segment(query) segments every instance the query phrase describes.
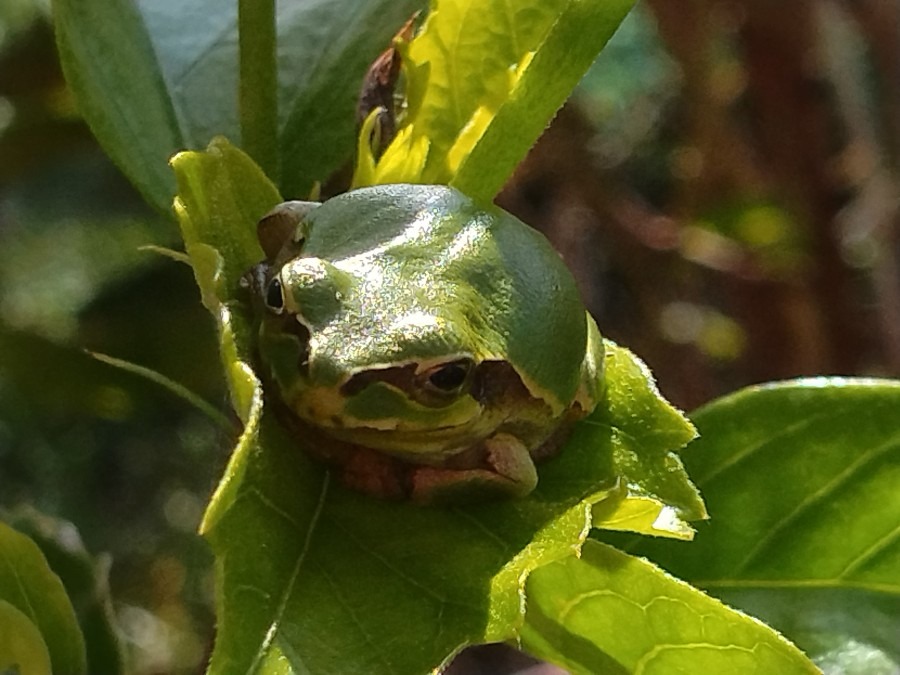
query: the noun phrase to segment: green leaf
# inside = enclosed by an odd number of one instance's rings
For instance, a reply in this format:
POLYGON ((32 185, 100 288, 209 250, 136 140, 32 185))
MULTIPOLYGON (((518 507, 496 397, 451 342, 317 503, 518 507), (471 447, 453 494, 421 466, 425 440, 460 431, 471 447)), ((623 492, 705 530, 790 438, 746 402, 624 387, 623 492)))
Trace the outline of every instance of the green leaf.
MULTIPOLYGON (((443 0, 434 3, 421 31, 403 51, 409 109, 398 134, 376 164, 374 174, 359 176, 368 183, 449 183, 479 201, 491 201, 569 95, 631 7, 634 0, 522 0, 513 3, 497 0, 475 3, 470 0, 443 0)), ((369 164, 364 155, 358 161, 363 167, 369 164)))
MULTIPOLYGON (((888 603, 893 613, 900 610, 900 428, 897 423, 900 406, 900 381, 818 378, 749 388, 700 408, 692 417, 702 433, 684 460, 703 492, 713 518, 690 546, 673 546, 657 541, 632 541, 629 550, 645 555, 691 582, 765 615, 812 652, 832 658, 855 651, 858 657, 885 645, 864 621, 840 622, 837 617, 888 603), (829 625, 814 621, 816 607, 825 603, 829 625)), ((900 665, 896 648, 885 657, 900 665)))
POLYGON ((539 486, 529 498, 442 509, 373 500, 335 485, 325 467, 309 458, 264 406, 261 387, 251 368, 254 346, 248 309, 238 301, 240 274, 262 256, 252 236, 256 220, 278 199, 273 187, 243 153, 218 140, 207 153, 181 153, 173 163, 182 191, 176 205, 205 302, 218 319, 223 341, 223 359, 245 428, 222 481, 206 513, 202 529, 216 551, 218 635, 210 672, 268 672, 283 658, 297 670, 312 672, 420 673, 435 667, 464 645, 513 638, 522 622, 523 583, 532 569, 577 552, 591 526, 591 506, 628 481, 616 472, 619 465, 633 472, 635 485, 662 486, 665 498, 674 497, 686 514, 693 513, 695 494, 682 473, 681 484, 655 480, 656 468, 640 473, 633 464, 640 448, 622 439, 653 438, 646 455, 655 463, 694 434, 689 424, 660 399, 633 356, 610 342, 608 346, 608 405, 578 427, 560 456, 541 465, 539 486), (646 425, 659 424, 655 438, 646 425))
POLYGON ((133 0, 53 0, 53 11, 59 55, 67 82, 76 95, 80 110, 107 153, 150 203, 162 210, 168 210, 175 185, 165 163, 172 154, 186 145, 187 140, 178 122, 174 105, 139 7, 133 0))
POLYGON ((726 606, 644 560, 632 557, 593 540, 583 546, 581 558, 569 557, 533 571, 527 585, 528 601, 522 644, 527 651, 567 668, 570 672, 594 675, 637 673, 777 673, 781 675, 818 672, 814 665, 793 645, 765 625, 726 606))
MULTIPOLYGON (((58 46, 65 73, 81 111, 107 153, 156 208, 168 212, 176 187, 166 161, 179 150, 205 147, 216 134, 239 140, 237 3, 212 0, 52 0, 58 46)), ((355 103, 361 80, 369 64, 389 43, 392 35, 414 11, 423 5, 423 0, 378 0, 362 3, 352 0, 300 0, 278 7, 278 144, 285 193, 304 197, 315 180, 323 180, 352 155, 355 141, 355 103)))
POLYGON ((660 394, 646 365, 627 350, 619 347, 607 351, 607 366, 608 405, 599 409, 585 423, 609 426, 614 440, 613 459, 616 473, 620 478, 620 488, 613 497, 597 504, 593 510, 594 527, 691 540, 694 531, 686 522, 708 518, 705 507, 696 489, 687 476, 675 451, 697 436, 693 425, 660 394))
POLYGON ((897 413, 900 408, 900 382, 819 378, 746 389, 701 408, 692 416, 702 434, 684 459, 692 476, 702 489, 714 518, 689 547, 667 547, 651 541, 639 543, 639 549, 667 567, 706 586, 736 583, 743 586, 820 587, 862 588, 892 594, 900 593, 900 464, 900 430, 897 413))
MULTIPOLYGON (((4 523, 0 523, 0 599, 20 611, 29 622, 33 624, 45 644, 50 656, 54 671, 76 674, 86 672, 85 646, 72 605, 59 578, 52 572, 39 548, 26 536, 14 530, 4 523)), ((12 613, 6 612, 7 619, 13 622, 12 613)))
POLYGON ((356 144, 356 102, 363 76, 374 59, 389 46, 394 35, 410 16, 427 5, 426 0, 330 0, 326 2, 307 0, 303 2, 283 3, 279 9, 279 60, 291 64, 289 70, 280 72, 280 110, 283 114, 281 137, 282 193, 294 197, 307 195, 313 181, 326 179, 330 173, 352 159, 356 144))
POLYGON ((51 671, 50 655, 38 629, 23 612, 4 600, 0 600, 0 673, 26 673, 30 675, 50 675, 51 671))
POLYGON ((86 550, 75 527, 70 523, 43 515, 30 508, 17 509, 7 520, 17 530, 27 535, 37 544, 54 573, 59 576, 71 601, 84 637, 87 660, 87 672, 114 675, 125 672, 124 653, 117 631, 108 584, 109 559, 95 560, 86 550))

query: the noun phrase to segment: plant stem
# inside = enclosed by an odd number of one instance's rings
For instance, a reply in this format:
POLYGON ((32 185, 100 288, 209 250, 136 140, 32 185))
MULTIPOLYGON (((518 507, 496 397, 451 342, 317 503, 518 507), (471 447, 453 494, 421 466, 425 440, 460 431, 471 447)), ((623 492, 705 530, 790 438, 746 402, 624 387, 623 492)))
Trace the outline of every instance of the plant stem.
POLYGON ((277 49, 275 0, 239 0, 239 39, 240 61, 239 109, 243 149, 256 161, 270 179, 277 184, 279 180, 277 80, 277 49))
POLYGON ((213 406, 204 399, 183 385, 152 369, 127 361, 104 354, 85 350, 88 355, 101 362, 138 376, 159 385, 186 402, 204 414, 212 421, 226 431, 234 431, 234 425, 229 417, 213 406))

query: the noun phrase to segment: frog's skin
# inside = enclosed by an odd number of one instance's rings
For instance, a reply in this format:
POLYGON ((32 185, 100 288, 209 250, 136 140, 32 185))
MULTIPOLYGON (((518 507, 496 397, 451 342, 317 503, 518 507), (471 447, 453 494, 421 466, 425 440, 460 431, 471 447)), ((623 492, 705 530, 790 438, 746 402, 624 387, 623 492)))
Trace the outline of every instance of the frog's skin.
POLYGON ((537 485, 534 461, 555 453, 572 422, 593 411, 602 393, 603 342, 594 322, 586 312, 570 273, 543 236, 500 209, 482 210, 456 190, 444 186, 384 185, 350 191, 323 203, 285 202, 261 220, 257 231, 267 258, 247 274, 260 318, 259 353, 270 398, 302 444, 335 466, 346 484, 370 494, 426 502, 501 494, 526 495, 537 485))

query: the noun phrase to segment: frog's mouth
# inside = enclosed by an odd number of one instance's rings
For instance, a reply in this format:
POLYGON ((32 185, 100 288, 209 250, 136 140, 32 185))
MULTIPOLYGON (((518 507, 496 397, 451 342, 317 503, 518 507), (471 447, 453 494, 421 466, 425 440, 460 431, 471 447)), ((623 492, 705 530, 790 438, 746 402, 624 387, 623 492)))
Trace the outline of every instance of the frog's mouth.
POLYGON ((548 405, 531 395, 511 365, 502 361, 472 362, 464 378, 454 372, 434 370, 463 360, 455 359, 436 365, 412 363, 359 373, 351 377, 339 390, 311 387, 304 388, 292 402, 291 407, 302 421, 338 442, 371 449, 415 463, 440 465, 480 444, 495 433, 506 432, 514 435, 530 448, 540 445, 552 429, 552 414, 548 405), (427 376, 439 371, 452 391, 443 393, 422 389, 423 373, 427 376))

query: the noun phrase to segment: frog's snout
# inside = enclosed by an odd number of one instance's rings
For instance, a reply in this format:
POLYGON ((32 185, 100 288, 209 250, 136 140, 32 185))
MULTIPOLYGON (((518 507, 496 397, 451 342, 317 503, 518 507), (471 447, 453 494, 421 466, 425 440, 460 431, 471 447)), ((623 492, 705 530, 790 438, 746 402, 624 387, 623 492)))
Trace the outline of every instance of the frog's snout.
POLYGON ((292 261, 282 270, 282 282, 288 290, 288 301, 291 311, 297 314, 303 324, 310 326, 320 326, 326 323, 340 311, 352 284, 351 277, 327 261, 314 257, 302 257, 292 261))

